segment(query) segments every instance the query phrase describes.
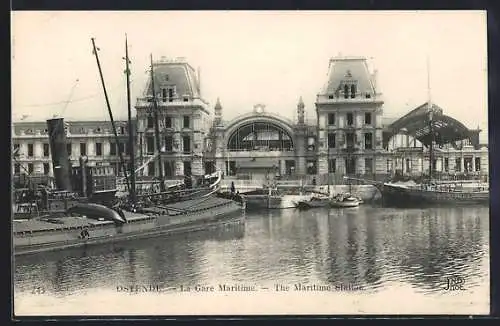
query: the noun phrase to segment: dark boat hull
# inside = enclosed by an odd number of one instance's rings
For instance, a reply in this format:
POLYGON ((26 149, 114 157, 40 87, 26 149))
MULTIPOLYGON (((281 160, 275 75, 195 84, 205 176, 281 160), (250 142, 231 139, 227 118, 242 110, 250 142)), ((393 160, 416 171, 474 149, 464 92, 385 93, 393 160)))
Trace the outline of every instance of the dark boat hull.
POLYGON ((382 200, 384 205, 391 206, 399 206, 404 207, 409 206, 432 205, 489 205, 489 192, 457 192, 437 191, 402 187, 385 184, 379 188, 382 194, 382 200))
POLYGON ((330 205, 330 200, 328 199, 326 200, 317 200, 303 201, 299 201, 297 207, 298 208, 302 210, 305 210, 313 208, 329 207, 330 205))
POLYGON ((127 223, 117 224, 110 222, 98 222, 94 226, 89 225, 82 228, 67 228, 60 230, 25 231, 22 235, 14 235, 14 252, 16 256, 43 252, 111 243, 146 238, 206 230, 212 228, 239 223, 245 223, 245 214, 242 206, 234 202, 226 202, 223 206, 199 209, 191 213, 183 213, 171 215, 148 216, 140 219, 128 217, 127 223), (83 230, 87 230, 86 236, 82 235, 83 230))

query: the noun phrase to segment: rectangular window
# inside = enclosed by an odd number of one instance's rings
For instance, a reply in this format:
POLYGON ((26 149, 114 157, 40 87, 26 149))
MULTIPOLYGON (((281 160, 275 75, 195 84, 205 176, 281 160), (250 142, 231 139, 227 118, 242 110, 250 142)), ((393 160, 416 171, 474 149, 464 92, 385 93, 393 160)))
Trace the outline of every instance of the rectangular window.
POLYGON ((190 117, 188 116, 184 116, 183 119, 183 128, 190 128, 190 117))
POLYGON ((347 158, 345 159, 346 173, 351 175, 356 173, 355 160, 354 158, 347 158))
POLYGON ((455 171, 457 172, 461 172, 461 158, 456 158, 455 163, 455 171))
POLYGON ((475 160, 475 171, 481 171, 481 159, 480 157, 476 157, 475 160))
POLYGON ((18 143, 14 143, 13 145, 14 151, 18 151, 20 148, 20 144, 18 143))
POLYGON ((371 158, 365 158, 365 174, 372 174, 373 172, 373 159, 371 158))
POLYGON ((166 177, 171 177, 175 176, 175 170, 174 161, 165 161, 164 164, 164 172, 166 177))
POLYGON ((331 173, 336 173, 336 159, 330 159, 329 162, 328 172, 331 173))
POLYGON ((191 151, 190 137, 188 136, 183 136, 183 152, 186 153, 190 153, 191 151))
POLYGON ((318 174, 317 173, 317 164, 315 160, 308 160, 307 163, 307 174, 312 175, 318 174))
POLYGON ((67 143, 66 146, 66 148, 68 156, 71 156, 72 154, 72 145, 71 143, 67 143))
POLYGON ((347 113, 347 124, 348 126, 352 126, 354 123, 353 113, 347 113))
POLYGON ((445 172, 448 172, 449 170, 449 160, 448 158, 444 158, 444 168, 445 172))
POLYGON ((171 136, 166 136, 165 139, 165 148, 166 152, 172 152, 173 150, 173 137, 171 136))
POLYGON ((168 116, 166 117, 165 118, 165 128, 172 128, 172 117, 168 116))
POLYGON ((346 133, 346 147, 348 148, 352 148, 354 147, 355 137, 354 133, 350 132, 348 133, 346 133))
POLYGON ((168 91, 169 102, 172 102, 174 98, 174 90, 173 88, 169 88, 168 91))
POLYGON ((117 155, 117 149, 116 144, 115 142, 111 142, 110 145, 110 155, 113 156, 117 155))
POLYGON ((149 162, 148 165, 148 176, 155 176, 155 162, 153 161, 154 162, 149 162))
POLYGON ((49 157, 50 152, 49 145, 48 143, 44 143, 43 146, 43 156, 45 157, 49 157))
POLYGON ((147 139, 147 146, 146 151, 147 149, 147 154, 153 154, 155 151, 154 137, 152 136, 148 136, 147 139))
POLYGON ((34 172, 34 167, 33 163, 28 163, 28 173, 31 174, 34 172))
POLYGON ((365 133, 364 137, 365 139, 365 149, 373 149, 372 136, 373 138, 372 133, 365 133))
POLYGON ((334 133, 329 133, 328 136, 328 148, 335 148, 336 146, 336 134, 334 133))
POLYGON ((365 124, 367 125, 371 125, 372 123, 372 117, 371 113, 367 112, 366 114, 365 112, 365 124))
POLYGON ((19 163, 15 163, 14 166, 14 174, 18 175, 19 173, 20 175, 20 165, 19 163))
POLYGON ((121 142, 119 142, 118 146, 119 153, 124 154, 126 153, 126 148, 125 143, 121 142))
POLYGON ((43 169, 44 175, 48 175, 50 171, 50 167, 49 163, 43 163, 43 169))
POLYGON ((191 175, 191 162, 187 161, 184 161, 184 175, 191 175))
POLYGON ((164 88, 162 88, 162 101, 165 102, 167 101, 167 90, 164 88))
POLYGON ((391 172, 392 170, 392 161, 391 159, 387 159, 387 164, 386 168, 387 172, 391 172))
POLYGON ((102 143, 97 143, 95 144, 96 148, 95 146, 96 152, 96 156, 102 156, 102 143))
POLYGON ((85 143, 80 143, 80 155, 83 156, 87 155, 87 144, 85 143))
POLYGON ((33 157, 34 153, 34 145, 30 143, 26 145, 28 145, 28 152, 27 156, 29 157, 33 157))
POLYGON ((329 113, 328 116, 328 125, 335 125, 335 113, 329 113))
POLYGON ((153 117, 149 116, 147 118, 147 128, 153 128, 154 126, 154 121, 153 117))
POLYGON ((411 169, 410 161, 411 163, 410 159, 407 158, 406 161, 406 165, 405 169, 406 167, 406 172, 409 173, 410 173, 411 169))

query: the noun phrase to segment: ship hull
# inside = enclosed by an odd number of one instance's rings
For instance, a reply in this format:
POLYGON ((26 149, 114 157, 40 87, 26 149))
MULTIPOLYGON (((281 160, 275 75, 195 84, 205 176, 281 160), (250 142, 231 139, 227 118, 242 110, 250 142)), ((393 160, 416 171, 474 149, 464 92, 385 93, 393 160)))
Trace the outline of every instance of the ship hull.
POLYGON ((402 187, 393 185, 384 184, 380 189, 382 196, 383 204, 389 206, 399 206, 404 207, 408 206, 431 205, 489 205, 489 192, 482 191, 478 192, 467 192, 437 191, 402 187))
POLYGON ((305 210, 313 208, 329 207, 330 205, 330 199, 324 199, 320 200, 309 200, 299 201, 297 205, 297 209, 298 208, 301 210, 305 210))
POLYGON ((198 210, 192 213, 186 213, 174 215, 142 216, 134 218, 127 218, 127 223, 116 225, 113 221, 97 222, 91 226, 71 228, 60 230, 29 231, 14 236, 14 255, 18 256, 43 252, 82 247, 161 236, 205 230, 230 224, 244 223, 245 215, 243 207, 235 202, 231 202, 217 207, 198 210), (86 234, 82 233, 86 229, 86 234))
POLYGON ((249 209, 285 209, 296 208, 300 201, 307 201, 311 199, 312 195, 261 195, 244 195, 246 203, 246 207, 249 209))

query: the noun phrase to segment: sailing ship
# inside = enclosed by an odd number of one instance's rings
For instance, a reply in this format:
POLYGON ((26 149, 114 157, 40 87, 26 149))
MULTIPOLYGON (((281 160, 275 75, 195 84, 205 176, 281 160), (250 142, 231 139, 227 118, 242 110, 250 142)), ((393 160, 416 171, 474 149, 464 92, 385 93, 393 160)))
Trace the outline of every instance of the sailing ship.
MULTIPOLYGON (((13 223, 13 241, 14 255, 30 254, 68 248, 73 248, 185 232, 190 232, 228 225, 243 223, 245 219, 245 204, 239 201, 217 196, 222 175, 220 171, 204 177, 200 187, 192 187, 191 176, 187 175, 182 189, 170 190, 166 189, 162 174, 160 173, 160 191, 156 193, 136 194, 134 163, 130 165, 130 174, 128 175, 122 158, 120 157, 121 164, 127 184, 128 192, 125 197, 118 198, 113 205, 104 205, 100 203, 78 202, 68 207, 66 198, 62 199, 63 207, 58 212, 51 211, 41 214, 32 214, 31 218, 21 220, 15 219, 13 223)), ((155 115, 157 147, 160 154, 157 158, 161 167, 161 157, 157 111, 154 84, 154 68, 151 54, 151 74, 155 115)), ((108 110, 116 137, 116 132, 94 39, 92 38, 93 53, 96 58, 108 110)), ((127 93, 129 134, 132 130, 129 82, 129 65, 127 39, 125 40, 126 56, 127 93)), ((70 188, 69 174, 55 172, 62 187, 70 188)), ((61 160, 57 168, 64 172, 68 170, 69 160, 61 160)), ((49 140, 63 139, 64 129, 56 128, 55 136, 49 140)), ((134 162, 133 138, 131 135, 129 142, 132 163, 134 162)), ((67 149, 63 146, 52 152, 63 153, 67 149)))

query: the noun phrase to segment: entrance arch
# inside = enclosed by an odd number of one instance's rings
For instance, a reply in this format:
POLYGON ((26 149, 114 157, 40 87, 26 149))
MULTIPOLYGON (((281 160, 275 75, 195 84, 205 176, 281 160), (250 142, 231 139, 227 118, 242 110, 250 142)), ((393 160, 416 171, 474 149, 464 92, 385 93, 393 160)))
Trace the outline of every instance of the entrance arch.
POLYGON ((241 117, 229 125, 226 131, 225 144, 227 150, 232 151, 293 151, 294 147, 292 124, 280 117, 268 114, 260 114, 257 117, 255 114, 245 117, 241 117))

